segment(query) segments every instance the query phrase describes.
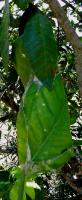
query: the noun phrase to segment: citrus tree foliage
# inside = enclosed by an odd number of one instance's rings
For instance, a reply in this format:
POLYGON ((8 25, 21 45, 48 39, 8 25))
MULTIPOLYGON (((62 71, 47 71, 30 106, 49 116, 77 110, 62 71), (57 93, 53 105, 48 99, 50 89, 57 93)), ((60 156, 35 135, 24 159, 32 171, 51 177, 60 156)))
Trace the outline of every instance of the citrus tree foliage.
MULTIPOLYGON (((17 117, 16 123, 17 133, 17 149, 19 162, 19 166, 10 172, 7 181, 1 179, 0 187, 4 190, 1 195, 4 199, 6 194, 7 199, 26 200, 28 195, 31 199, 35 199, 35 188, 40 190, 40 188, 33 179, 41 172, 47 172, 54 169, 58 169, 68 162, 69 159, 74 156, 72 137, 70 131, 70 124, 73 124, 76 120, 78 116, 78 105, 73 101, 72 97, 78 88, 77 81, 75 80, 76 74, 74 67, 74 54, 70 44, 68 45, 65 40, 65 36, 61 28, 54 25, 53 14, 50 10, 44 12, 44 9, 40 10, 38 5, 34 5, 34 1, 30 0, 14 0, 10 2, 5 0, 5 13, 3 10, 3 16, 1 19, 0 28, 1 32, 0 39, 1 68, 1 74, 3 74, 3 79, 1 75, 1 92, 4 87, 3 82, 7 83, 9 88, 14 92, 14 86, 18 88, 18 82, 21 86, 19 91, 15 89, 15 93, 9 92, 11 98, 10 102, 5 90, 5 99, 3 95, 2 101, 6 101, 6 104, 11 107, 11 112, 14 108, 14 116, 17 117), (17 17, 13 17, 13 12, 15 3, 19 12, 17 17), (12 94, 15 94, 14 98, 20 97, 22 102, 16 101, 12 102, 13 98, 12 94), (7 186, 8 188, 6 193, 4 188, 7 186), (5 70, 8 70, 6 75, 5 79, 5 70), (69 112, 68 109, 68 102, 72 101, 69 104, 69 112), (76 84, 77 89, 73 87, 76 84), (11 81, 12 85, 8 85, 11 81), (9 8, 10 10, 10 18, 9 15, 9 8), (22 14, 20 15, 20 8, 22 14), (70 93, 71 98, 68 97, 70 93), (3 44, 5 48, 2 48, 3 44), (11 182, 11 176, 13 179, 11 182)), ((76 3, 81 5, 81 1, 73 2, 72 8, 76 3)))
POLYGON ((45 16, 41 14, 36 14, 32 19, 27 22, 25 27, 24 34, 17 39, 16 43, 14 48, 16 49, 15 55, 16 65, 15 63, 16 69, 24 85, 26 84, 29 78, 31 72, 31 68, 35 73, 35 74, 44 84, 48 86, 49 84, 51 85, 53 79, 57 66, 57 45, 53 35, 53 32, 51 24, 46 16, 45 16), (20 58, 21 60, 21 65, 22 65, 20 69, 20 58), (43 72, 44 69, 44 74, 43 72), (46 30, 45 28, 46 26, 46 30), (27 39, 28 37, 28 41, 27 39), (20 52, 19 50, 20 48, 20 52), (28 69, 27 67, 28 65, 28 69))
POLYGON ((0 29, 1 34, 0 32, 1 36, 0 39, 0 43, 1 55, 3 59, 3 63, 6 70, 8 68, 9 56, 9 37, 8 33, 9 29, 9 2, 7 1, 6 0, 3 12, 3 17, 0 29), (3 47, 4 45, 4 49, 3 47))

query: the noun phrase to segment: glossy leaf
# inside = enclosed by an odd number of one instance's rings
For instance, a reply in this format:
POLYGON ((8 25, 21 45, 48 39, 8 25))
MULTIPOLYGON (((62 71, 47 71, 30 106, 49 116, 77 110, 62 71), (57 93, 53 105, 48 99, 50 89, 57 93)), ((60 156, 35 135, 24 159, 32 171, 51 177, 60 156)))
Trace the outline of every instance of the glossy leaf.
POLYGON ((45 16, 41 14, 37 14, 33 17, 32 17, 26 25, 26 27, 23 35, 16 41, 15 46, 15 58, 14 58, 17 71, 20 76, 21 79, 24 84, 28 81, 28 78, 29 70, 32 69, 37 77, 45 84, 43 85, 47 85, 48 87, 52 85, 52 83, 56 69, 57 65, 57 47, 56 42, 53 35, 52 26, 48 18, 45 16))
POLYGON ((69 128, 69 116, 68 111, 67 102, 62 81, 60 77, 61 76, 56 76, 56 77, 53 84, 53 89, 49 90, 43 86, 41 86, 34 82, 29 88, 30 89, 26 88, 21 104, 20 109, 18 116, 17 122, 18 136, 18 149, 19 159, 20 163, 24 163, 27 157, 27 149, 29 144, 31 156, 32 161, 36 164, 39 164, 41 168, 48 170, 49 170, 49 167, 56 168, 63 165, 72 155, 73 153, 71 149, 72 145, 72 140, 69 128))
POLYGON ((26 54, 30 61, 31 65, 32 68, 36 75, 45 85, 49 85, 50 86, 54 77, 55 72, 57 67, 57 45, 55 40, 53 34, 52 26, 48 18, 44 15, 40 14, 36 14, 35 16, 31 18, 31 19, 26 25, 26 26, 23 37, 24 43, 24 45, 26 49, 26 54))

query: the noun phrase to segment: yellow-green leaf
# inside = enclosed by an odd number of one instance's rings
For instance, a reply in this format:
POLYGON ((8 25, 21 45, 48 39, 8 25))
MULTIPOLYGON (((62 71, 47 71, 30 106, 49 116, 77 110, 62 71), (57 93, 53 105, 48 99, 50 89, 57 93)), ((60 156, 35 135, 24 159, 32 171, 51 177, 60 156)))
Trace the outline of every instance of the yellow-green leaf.
POLYGON ((0 45, 1 53, 3 64, 5 68, 5 70, 8 70, 9 58, 9 0, 5 0, 5 4, 4 8, 2 21, 0 29, 1 30, 0 41, 0 45))
POLYGON ((24 163, 27 157, 28 152, 27 149, 29 145, 31 156, 31 158, 34 163, 40 166, 44 169, 49 170, 49 167, 56 168, 60 167, 61 166, 73 155, 72 148, 72 140, 69 128, 70 126, 69 120, 69 116, 67 102, 63 85, 62 81, 60 77, 61 76, 56 76, 55 80, 54 78, 53 89, 49 91, 46 87, 42 86, 41 86, 36 82, 32 83, 28 90, 28 88, 27 87, 23 96, 17 120, 18 140, 18 151, 19 159, 20 163, 24 163))

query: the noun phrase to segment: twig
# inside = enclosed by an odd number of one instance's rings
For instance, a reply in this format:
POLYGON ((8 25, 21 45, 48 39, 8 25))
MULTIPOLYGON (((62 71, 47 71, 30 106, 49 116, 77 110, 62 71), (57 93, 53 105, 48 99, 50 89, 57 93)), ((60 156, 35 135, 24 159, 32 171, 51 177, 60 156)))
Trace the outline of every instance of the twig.
POLYGON ((10 93, 9 96, 5 90, 2 95, 1 93, 0 101, 1 99, 7 106, 13 108, 11 109, 15 111, 18 112, 19 108, 19 106, 15 103, 12 95, 10 93))
POLYGON ((70 3, 65 0, 61 0, 67 5, 67 7, 73 8, 72 9, 75 13, 76 9, 71 3, 70 3))
POLYGON ((72 28, 71 24, 64 10, 61 6, 57 0, 45 0, 45 2, 49 4, 50 7, 54 14, 54 15, 57 19, 64 31, 66 35, 67 39, 71 44, 74 50, 75 56, 75 67, 77 72, 77 76, 79 84, 79 88, 81 97, 82 97, 82 43, 76 33, 74 29, 75 28, 72 28))
POLYGON ((0 117, 0 122, 3 122, 12 118, 13 116, 14 118, 14 113, 10 112, 12 113, 6 113, 4 116, 0 117))

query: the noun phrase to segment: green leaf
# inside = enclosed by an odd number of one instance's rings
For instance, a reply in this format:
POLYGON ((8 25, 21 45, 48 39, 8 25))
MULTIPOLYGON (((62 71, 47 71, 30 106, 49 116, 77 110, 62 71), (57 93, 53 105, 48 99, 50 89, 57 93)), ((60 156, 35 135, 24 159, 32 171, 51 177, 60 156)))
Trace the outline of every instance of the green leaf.
POLYGON ((26 25, 25 31, 23 35, 16 41, 15 50, 15 56, 14 61, 15 59, 15 64, 17 71, 20 76, 21 80, 25 85, 28 80, 28 78, 29 70, 32 69, 36 75, 44 84, 44 85, 51 86, 57 66, 57 47, 56 42, 53 35, 52 26, 50 22, 47 17, 41 14, 36 14, 35 16, 31 18, 31 19, 26 25))
POLYGON ((26 182, 26 187, 30 187, 35 189, 39 189, 40 190, 41 189, 39 185, 34 181, 29 181, 31 182, 27 181, 26 182))
MULTIPOLYGON (((35 199, 35 189, 40 189, 40 187, 33 181, 29 182, 25 182, 24 186, 23 195, 23 200, 26 200, 26 194, 33 200, 35 199)), ((13 200, 18 200, 18 197, 20 185, 20 177, 14 184, 10 192, 10 199, 12 200, 15 199, 13 200)))
POLYGON ((19 200, 20 200, 20 198, 24 200, 26 200, 26 193, 31 199, 35 199, 35 189, 39 189, 40 191, 40 188, 38 184, 34 181, 27 181, 27 177, 25 181, 25 174, 24 170, 23 170, 19 167, 15 167, 13 170, 12 168, 11 175, 16 181, 14 184, 10 193, 10 198, 11 200, 13 199, 18 200, 18 196, 19 198, 19 200), (22 190, 22 194, 21 192, 22 190))
POLYGON ((23 9, 23 10, 27 8, 29 2, 30 4, 31 0, 14 0, 14 4, 15 2, 19 8, 23 9))
POLYGON ((11 175, 14 180, 15 178, 15 180, 20 178, 22 171, 21 167, 19 166, 12 168, 11 173, 10 171, 10 175, 11 175))
POLYGON ((25 187, 25 191, 32 200, 36 199, 35 198, 35 191, 33 187, 28 187, 26 184, 25 187))
POLYGON ((9 192, 12 187, 12 182, 11 184, 8 180, 7 182, 1 181, 0 184, 0 197, 6 196, 6 198, 9 192))
MULTIPOLYGON (((10 192, 10 200, 19 200, 18 197, 20 184, 20 179, 16 181, 13 186, 10 192)), ((23 198, 21 199, 26 200, 26 195, 24 191, 23 196, 23 198)))
POLYGON ((54 39, 52 25, 49 20, 46 16, 39 13, 32 17, 31 19, 26 25, 23 37, 24 45, 26 49, 26 54, 30 61, 31 65, 32 68, 36 75, 45 85, 49 85, 50 86, 54 77, 55 72, 57 67, 57 59, 58 55, 57 48, 56 40, 54 39))
POLYGON ((21 37, 17 39, 14 45, 13 49, 13 53, 14 65, 17 72, 20 77, 22 82, 24 85, 27 84, 28 81, 31 73, 31 68, 29 60, 27 56, 26 55, 26 50, 25 50, 22 37, 21 37))
POLYGON ((49 170, 49 167, 56 168, 57 168, 63 165, 73 154, 72 149, 71 151, 72 144, 72 140, 69 128, 70 124, 69 122, 69 118, 67 102, 66 98, 62 81, 59 75, 54 79, 53 88, 52 90, 48 90, 48 89, 42 86, 38 85, 37 81, 33 83, 32 84, 29 88, 26 88, 21 104, 20 109, 17 120, 18 140, 18 149, 19 161, 20 163, 24 163, 27 157, 27 149, 29 145, 32 161, 36 164, 40 164, 40 166, 44 169, 49 170))
POLYGON ((0 43, 1 55, 3 60, 3 64, 5 68, 6 71, 8 69, 9 59, 9 0, 5 0, 5 4, 4 9, 3 16, 0 29, 1 33, 0 39, 0 43))
POLYGON ((10 192, 10 199, 13 200, 11 199, 20 200, 26 200, 25 185, 25 168, 23 166, 19 166, 14 168, 11 170, 11 175, 13 179, 14 183, 11 191, 10 192))
POLYGON ((26 200, 25 186, 25 170, 23 167, 21 171, 18 170, 18 173, 20 173, 20 177, 19 175, 17 180, 16 178, 16 182, 14 184, 12 189, 10 193, 10 199, 13 200, 11 199, 20 200, 26 200))

